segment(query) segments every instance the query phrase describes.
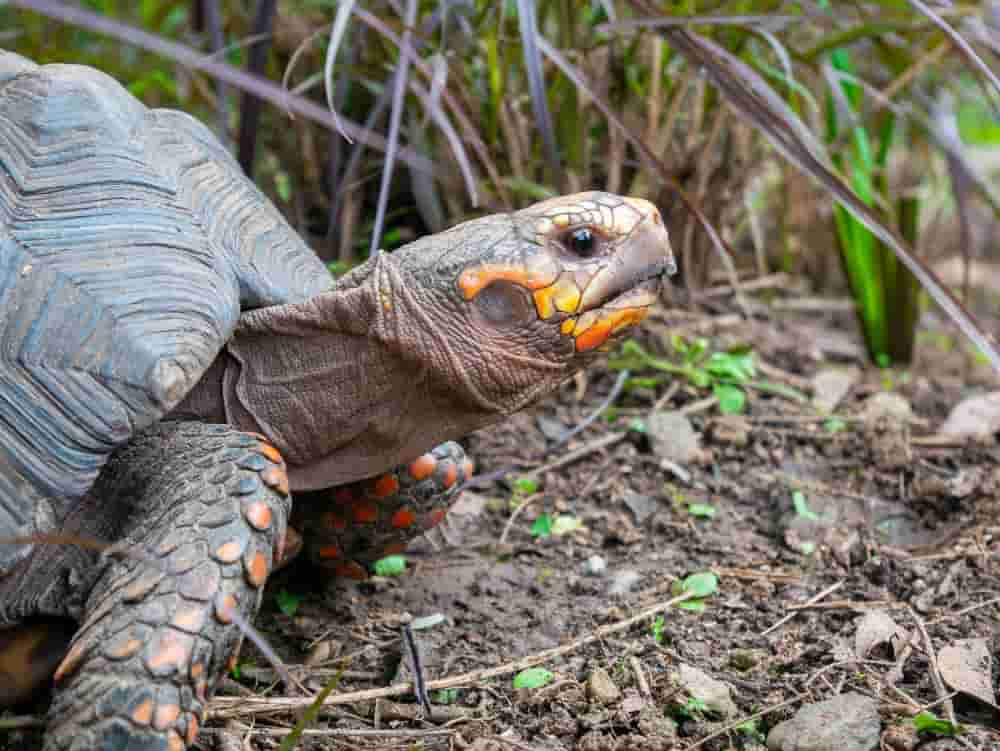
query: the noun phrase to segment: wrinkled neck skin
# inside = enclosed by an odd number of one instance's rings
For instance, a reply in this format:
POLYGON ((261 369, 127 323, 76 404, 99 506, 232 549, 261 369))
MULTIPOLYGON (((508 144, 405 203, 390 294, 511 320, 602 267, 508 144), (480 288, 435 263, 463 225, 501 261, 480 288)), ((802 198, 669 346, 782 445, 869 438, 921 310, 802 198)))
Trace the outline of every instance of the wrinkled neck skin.
POLYGON ((282 453, 288 465, 292 490, 314 490, 369 477, 412 459, 440 442, 457 438, 502 419, 560 383, 568 374, 565 360, 505 352, 502 357, 469 334, 466 315, 459 305, 415 282, 405 267, 407 254, 379 254, 340 280, 334 289, 299 304, 258 309, 244 314, 233 338, 202 381, 176 412, 208 419, 221 419, 241 429, 265 434, 282 453))

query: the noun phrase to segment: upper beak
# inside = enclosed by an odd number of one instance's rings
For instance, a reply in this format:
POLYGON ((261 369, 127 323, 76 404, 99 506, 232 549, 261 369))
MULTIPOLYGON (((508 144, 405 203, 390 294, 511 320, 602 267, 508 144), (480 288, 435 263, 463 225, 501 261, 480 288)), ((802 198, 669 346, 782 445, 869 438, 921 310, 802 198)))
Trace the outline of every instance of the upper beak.
MULTIPOLYGON (((650 203, 641 199, 628 199, 643 212, 644 218, 620 244, 605 266, 594 275, 583 292, 578 312, 583 312, 602 306, 614 298, 637 288, 642 282, 674 274, 677 270, 667 231, 657 209, 650 203)), ((640 288, 637 292, 646 292, 651 298, 647 304, 651 304, 655 299, 655 293, 640 288)))

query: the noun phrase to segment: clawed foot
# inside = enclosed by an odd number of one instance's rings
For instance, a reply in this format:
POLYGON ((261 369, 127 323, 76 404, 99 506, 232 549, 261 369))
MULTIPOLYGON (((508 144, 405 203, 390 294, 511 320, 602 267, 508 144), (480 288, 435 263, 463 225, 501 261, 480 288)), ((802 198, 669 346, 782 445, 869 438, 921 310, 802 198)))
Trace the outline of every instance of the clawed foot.
POLYGON ((461 446, 454 442, 446 442, 414 460, 378 477, 310 494, 308 498, 299 499, 296 513, 303 516, 299 527, 306 530, 306 545, 310 559, 319 566, 340 576, 356 579, 367 579, 370 564, 382 557, 402 552, 411 540, 440 523, 455 500, 459 489, 472 475, 473 466, 461 446))

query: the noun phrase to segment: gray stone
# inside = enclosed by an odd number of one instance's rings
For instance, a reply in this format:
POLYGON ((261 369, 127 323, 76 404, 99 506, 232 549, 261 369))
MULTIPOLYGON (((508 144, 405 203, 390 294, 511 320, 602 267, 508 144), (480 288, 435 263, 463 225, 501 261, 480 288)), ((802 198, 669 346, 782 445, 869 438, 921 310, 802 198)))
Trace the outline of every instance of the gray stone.
POLYGON ((621 691, 611 678, 607 671, 601 667, 596 667, 591 672, 588 678, 587 685, 587 695, 594 701, 603 705, 608 705, 616 703, 621 698, 621 691))
POLYGON ((729 684, 714 678, 698 668, 683 663, 679 665, 678 673, 679 683, 691 698, 699 700, 704 703, 708 710, 720 716, 724 719, 734 717, 737 713, 737 708, 731 697, 731 689, 729 684))
POLYGON ((591 556, 584 562, 584 573, 589 576, 598 577, 602 576, 606 573, 607 567, 607 561, 601 556, 596 554, 591 556))
POLYGON ((767 746, 770 751, 871 751, 878 748, 881 725, 875 701, 858 693, 847 693, 819 703, 803 706, 791 719, 781 723, 772 729, 767 738, 767 746))
POLYGON ((683 465, 695 462, 702 457, 699 438, 690 421, 685 415, 671 411, 660 411, 652 414, 647 421, 647 433, 653 450, 658 457, 683 465))

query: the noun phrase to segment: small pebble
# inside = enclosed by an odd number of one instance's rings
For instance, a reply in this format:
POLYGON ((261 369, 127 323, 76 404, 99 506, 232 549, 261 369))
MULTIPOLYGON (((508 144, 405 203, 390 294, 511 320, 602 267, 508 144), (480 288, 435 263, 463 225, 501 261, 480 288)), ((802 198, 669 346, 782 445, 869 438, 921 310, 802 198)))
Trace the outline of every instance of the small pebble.
POLYGON ((592 670, 587 682, 587 694, 594 701, 600 704, 609 705, 617 702, 621 696, 621 691, 613 681, 607 671, 604 668, 598 667, 592 670))
POLYGON ((641 577, 637 571, 631 570, 623 570, 617 574, 609 587, 609 594, 613 596, 627 593, 637 584, 641 577))
POLYGON ((601 556, 596 554, 589 557, 584 564, 584 573, 589 576, 598 577, 603 576, 607 570, 607 561, 601 556))

